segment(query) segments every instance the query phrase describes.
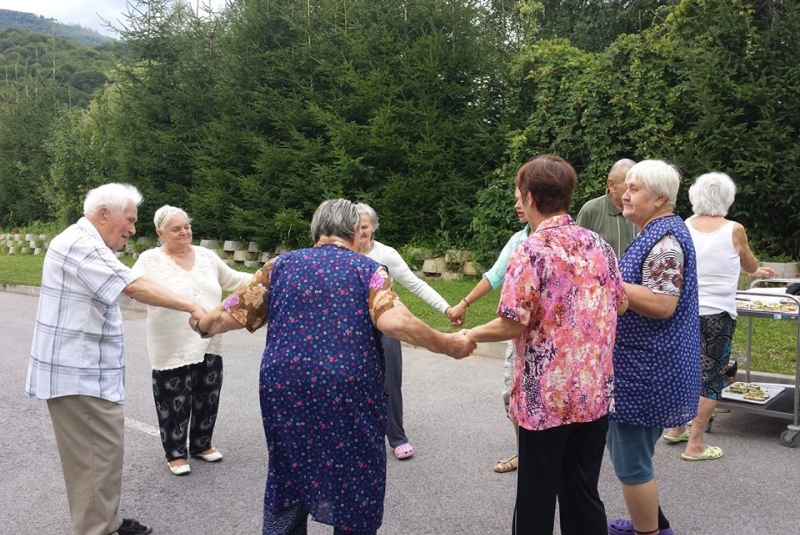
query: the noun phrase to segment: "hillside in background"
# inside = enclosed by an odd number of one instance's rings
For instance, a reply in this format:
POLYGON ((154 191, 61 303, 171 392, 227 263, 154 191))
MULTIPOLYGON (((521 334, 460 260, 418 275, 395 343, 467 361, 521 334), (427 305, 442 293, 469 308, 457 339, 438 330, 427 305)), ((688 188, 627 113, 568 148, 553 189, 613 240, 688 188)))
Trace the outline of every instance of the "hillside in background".
POLYGON ((0 36, 0 102, 16 102, 20 94, 30 94, 34 89, 52 85, 58 88, 58 100, 68 105, 83 107, 87 106, 95 94, 107 82, 107 74, 115 63, 115 53, 123 44, 112 40, 105 44, 91 47, 84 46, 67 39, 17 28, 1 28, 0 36))
POLYGON ((113 40, 89 28, 85 28, 79 25, 69 25, 60 23, 54 19, 50 19, 30 13, 0 9, 0 29, 11 28, 17 28, 66 39, 85 46, 96 46, 113 40))

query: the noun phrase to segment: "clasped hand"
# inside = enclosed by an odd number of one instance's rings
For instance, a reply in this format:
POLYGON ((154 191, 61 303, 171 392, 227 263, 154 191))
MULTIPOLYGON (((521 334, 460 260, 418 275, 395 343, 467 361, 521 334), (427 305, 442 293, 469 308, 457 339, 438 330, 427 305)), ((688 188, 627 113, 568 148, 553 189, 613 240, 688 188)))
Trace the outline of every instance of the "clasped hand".
POLYGON ((477 344, 469 339, 465 334, 467 330, 463 330, 458 333, 453 333, 449 335, 449 345, 447 353, 450 356, 458 360, 465 358, 471 355, 473 351, 477 348, 477 344))
MULTIPOLYGON (((197 327, 200 321, 207 313, 205 309, 199 305, 197 305, 191 310, 188 322, 191 329, 195 331, 197 327)), ((210 338, 210 335, 201 335, 201 337, 206 338, 210 338)))
POLYGON ((459 326, 464 324, 466 313, 466 306, 463 301, 457 304, 446 309, 445 314, 453 326, 459 326))

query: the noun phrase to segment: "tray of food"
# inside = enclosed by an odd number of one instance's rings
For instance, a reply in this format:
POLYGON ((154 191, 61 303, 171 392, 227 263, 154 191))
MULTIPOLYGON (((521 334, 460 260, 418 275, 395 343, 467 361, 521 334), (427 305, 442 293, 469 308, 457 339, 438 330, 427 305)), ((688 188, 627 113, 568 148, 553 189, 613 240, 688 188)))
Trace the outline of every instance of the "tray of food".
POLYGON ((758 404, 765 404, 783 391, 786 387, 778 385, 763 383, 757 383, 735 382, 722 390, 722 398, 732 400, 758 404))
POLYGON ((798 310, 797 304, 793 299, 762 297, 746 297, 736 296, 736 307, 739 309, 753 310, 767 312, 773 312, 796 313, 798 310))

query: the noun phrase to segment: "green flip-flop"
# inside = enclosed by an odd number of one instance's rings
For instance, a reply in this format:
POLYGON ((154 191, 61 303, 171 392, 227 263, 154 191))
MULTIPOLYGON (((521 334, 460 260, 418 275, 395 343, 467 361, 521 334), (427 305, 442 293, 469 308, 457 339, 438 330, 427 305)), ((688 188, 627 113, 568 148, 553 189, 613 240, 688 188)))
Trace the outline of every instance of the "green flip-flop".
POLYGON ((691 456, 684 453, 681 454, 681 458, 687 461, 691 461, 712 460, 721 458, 723 456, 723 452, 720 447, 711 446, 707 446, 703 453, 698 456, 691 456))

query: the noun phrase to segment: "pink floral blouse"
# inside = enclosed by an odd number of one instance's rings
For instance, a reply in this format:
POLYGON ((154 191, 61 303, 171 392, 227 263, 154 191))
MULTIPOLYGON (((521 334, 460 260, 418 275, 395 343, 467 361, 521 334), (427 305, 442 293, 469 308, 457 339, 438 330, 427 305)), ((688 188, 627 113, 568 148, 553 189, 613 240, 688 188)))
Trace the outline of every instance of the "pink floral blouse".
POLYGON ((613 249, 598 235, 575 224, 570 215, 560 215, 546 220, 539 225, 533 235, 516 248, 510 259, 498 308, 498 315, 526 325, 526 330, 514 341, 517 356, 511 393, 510 418, 524 428, 536 431, 578 422, 592 422, 609 412, 613 396, 613 372, 612 359, 617 319, 616 309, 627 298, 613 249))

